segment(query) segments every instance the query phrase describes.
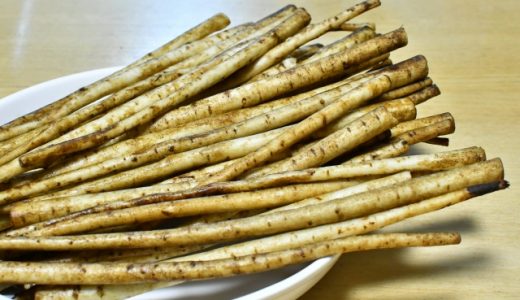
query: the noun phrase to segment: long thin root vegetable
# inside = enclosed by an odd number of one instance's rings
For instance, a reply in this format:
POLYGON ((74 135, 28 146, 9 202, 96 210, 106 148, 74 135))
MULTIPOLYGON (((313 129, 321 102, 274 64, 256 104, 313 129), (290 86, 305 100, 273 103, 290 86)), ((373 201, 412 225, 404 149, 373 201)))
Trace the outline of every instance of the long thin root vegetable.
POLYGON ((303 151, 283 160, 273 163, 253 172, 250 176, 258 176, 286 171, 299 170, 319 166, 346 152, 351 150, 381 133, 389 129, 399 122, 383 106, 354 121, 343 128, 329 135, 325 138, 311 145, 303 151))
POLYGON ((281 212, 277 214, 261 216, 255 216, 238 220, 225 221, 207 225, 196 224, 192 226, 161 230, 123 233, 91 234, 87 235, 31 238, 27 237, 0 237, 0 249, 23 250, 67 250, 108 249, 116 247, 141 248, 146 247, 185 245, 210 243, 234 240, 241 238, 265 235, 327 224, 374 213, 437 196, 473 185, 493 182, 503 179, 503 167, 499 158, 478 163, 467 166, 420 177, 388 187, 318 204, 281 212))
POLYGON ((264 271, 288 265, 312 260, 330 255, 358 251, 377 249, 408 247, 444 245, 456 244, 460 242, 460 235, 453 233, 405 234, 394 234, 396 233, 343 238, 309 245, 296 249, 291 249, 270 253, 211 261, 195 261, 140 264, 116 263, 95 264, 81 263, 36 263, 0 262, 0 282, 7 283, 62 284, 112 284, 149 282, 175 280, 214 278, 233 276, 264 271))
POLYGON ((235 109, 249 107, 298 89, 339 76, 352 67, 366 60, 379 56, 406 45, 407 41, 406 33, 402 28, 367 41, 340 53, 332 55, 308 64, 298 66, 273 76, 247 84, 238 87, 198 101, 172 111, 155 122, 163 124, 161 128, 172 127, 216 114, 230 111, 235 109))
MULTIPOLYGON (((218 248, 200 253, 172 259, 167 261, 187 261, 191 260, 204 261, 249 255, 259 253, 266 253, 289 248, 293 248, 330 239, 334 239, 367 233, 412 217, 438 210, 484 194, 507 188, 508 183, 503 181, 471 186, 467 188, 425 200, 412 204, 367 216, 342 222, 279 234, 218 248)), ((76 289, 42 291, 42 295, 54 293, 74 293, 80 296, 90 294, 94 295, 101 290, 106 295, 114 295, 114 297, 129 297, 151 290, 181 283, 180 281, 147 284, 94 286, 82 286, 76 289)))
POLYGON ((230 180, 242 174, 248 169, 258 166, 266 161, 270 156, 283 150, 292 145, 338 118, 353 108, 353 104, 357 102, 363 102, 378 96, 384 92, 401 86, 414 81, 425 76, 428 70, 425 58, 421 56, 418 56, 394 66, 390 67, 393 71, 384 74, 366 82, 351 90, 347 97, 340 99, 317 112, 292 127, 263 147, 247 155, 212 178, 208 178, 207 182, 214 182, 230 180))
MULTIPOLYGON (((83 214, 79 212, 77 216, 73 214, 57 220, 51 220, 43 224, 38 223, 33 226, 35 230, 28 232, 27 236, 39 236, 62 235, 92 231, 96 229, 128 224, 137 224, 151 221, 213 213, 217 213, 275 207, 333 191, 352 185, 349 181, 343 182, 338 182, 292 185, 284 187, 274 188, 256 191, 181 200, 164 202, 115 210, 110 210, 95 214, 83 214)), ((12 230, 8 235, 17 235, 20 233, 12 230)))
MULTIPOLYGON (((264 133, 214 144, 201 149, 197 149, 168 156, 158 162, 127 171, 86 183, 82 186, 73 187, 75 194, 98 192, 119 189, 136 185, 136 182, 148 182, 161 179, 170 174, 202 165, 239 157, 244 155, 256 149, 278 135, 285 128, 281 128, 264 133), (108 180, 112 183, 107 186, 104 182, 108 180), (155 172, 144 172, 149 169, 155 170, 155 172)), ((108 174, 114 171, 141 165, 138 159, 127 159, 103 162, 102 164, 92 166, 39 181, 32 182, 0 192, 0 203, 5 204, 33 195, 65 187, 70 184, 80 182, 108 174)))
POLYGON ((163 61, 156 55, 167 49, 175 48, 185 43, 199 39, 228 25, 230 21, 224 14, 218 14, 191 29, 157 50, 151 55, 147 55, 137 61, 135 66, 132 64, 110 75, 76 91, 67 96, 36 111, 19 118, 5 125, 0 128, 0 141, 38 127, 43 124, 52 121, 117 90, 149 76, 154 73, 169 66, 170 61, 163 61))
MULTIPOLYGON (((92 213, 160 202, 177 200, 192 197, 197 197, 219 193, 228 193, 241 192, 299 182, 306 182, 343 179, 371 175, 381 175, 390 174, 407 170, 416 172, 448 169, 480 161, 485 159, 485 154, 483 150, 477 147, 465 149, 428 155, 420 155, 390 159, 378 160, 371 162, 351 163, 339 166, 280 173, 241 181, 218 183, 207 186, 197 187, 192 189, 180 190, 187 185, 172 185, 172 189, 179 189, 168 194, 149 195, 141 198, 115 201, 118 197, 126 197, 128 191, 115 192, 108 195, 86 195, 77 199, 78 202, 74 202, 75 197, 45 201, 40 201, 40 204, 32 202, 18 204, 20 209, 16 209, 17 204, 10 210, 15 224, 24 224, 39 217, 26 209, 34 205, 35 211, 39 206, 42 210, 42 219, 49 215, 49 209, 51 215, 66 212, 71 212, 90 207, 95 203, 105 204, 83 212, 84 213, 92 213)), ((154 189, 146 188, 145 193, 151 193, 154 189)), ((158 193, 170 187, 156 189, 158 193)), ((191 187, 191 182, 186 184, 191 187)))
POLYGON ((135 127, 145 123, 166 112, 174 106, 201 92, 225 78, 252 60, 263 54, 279 42, 292 34, 307 23, 311 18, 304 11, 291 17, 269 32, 251 41, 246 41, 241 50, 235 53, 224 53, 198 67, 193 71, 178 78, 174 83, 180 87, 177 91, 121 121, 105 129, 88 135, 83 138, 79 138, 48 147, 26 154, 19 159, 22 166, 31 167, 41 166, 62 155, 76 152, 94 147, 135 127))
POLYGON ((337 28, 343 23, 363 13, 380 5, 380 0, 367 0, 357 4, 337 15, 327 19, 319 23, 309 25, 300 32, 291 37, 287 41, 272 49, 257 61, 249 66, 240 71, 230 79, 230 82, 225 86, 232 86, 244 82, 282 60, 282 58, 289 54, 300 46, 314 39, 335 28, 337 28))
POLYGON ((313 22, 305 8, 288 5, 260 20, 224 29, 231 21, 223 14, 216 15, 118 71, 40 109, 0 127, 0 284, 21 284, 31 288, 16 296, 39 299, 125 299, 144 292, 185 282, 259 272, 335 254, 372 249, 455 244, 461 241, 457 233, 400 234, 368 234, 392 224, 508 187, 500 158, 486 160, 485 149, 474 147, 428 154, 414 154, 417 142, 447 146, 456 124, 450 112, 419 118, 422 103, 441 93, 428 74, 428 62, 421 54, 394 65, 389 55, 409 42, 403 27, 384 34, 375 33, 375 23, 351 23, 351 19, 381 5, 379 0, 362 1, 326 20, 313 22), (324 45, 316 38, 333 31, 339 39, 324 45))

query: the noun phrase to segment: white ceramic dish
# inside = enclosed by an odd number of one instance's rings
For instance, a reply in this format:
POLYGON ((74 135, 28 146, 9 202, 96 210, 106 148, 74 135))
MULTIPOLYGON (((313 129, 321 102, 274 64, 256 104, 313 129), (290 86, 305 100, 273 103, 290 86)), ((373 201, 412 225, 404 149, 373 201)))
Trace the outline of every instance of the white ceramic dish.
MULTIPOLYGON (((218 280, 212 280, 188 283, 147 293, 132 298, 133 300, 142 299, 193 299, 238 299, 242 300, 251 299, 296 299, 318 282, 334 264, 340 256, 334 256, 320 259, 309 264, 288 267, 263 273, 236 277, 218 280)), ((58 99, 75 90, 115 71, 118 68, 106 68, 74 74, 45 82, 28 88, 6 97, 0 100, 0 125, 13 119, 58 99)), ((7 299, 1 295, 0 299, 7 299)))

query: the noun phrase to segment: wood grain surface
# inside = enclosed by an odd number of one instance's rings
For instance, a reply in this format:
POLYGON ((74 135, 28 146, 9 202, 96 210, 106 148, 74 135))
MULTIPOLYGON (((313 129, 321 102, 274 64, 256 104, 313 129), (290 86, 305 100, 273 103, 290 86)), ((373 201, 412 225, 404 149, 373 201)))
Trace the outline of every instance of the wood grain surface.
MULTIPOLYGON (((500 156, 505 163, 506 177, 512 185, 509 190, 486 196, 387 228, 392 231, 461 231, 463 238, 462 245, 436 248, 370 252, 344 255, 330 272, 301 299, 518 299, 520 292, 520 162, 518 158, 520 125, 520 105, 517 101, 520 94, 520 23, 518 19, 520 1, 467 1, 461 0, 411 1, 383 0, 383 6, 360 17, 360 21, 375 21, 379 32, 386 32, 403 25, 409 34, 409 45, 392 56, 394 62, 418 54, 424 54, 430 62, 430 75, 443 91, 442 95, 419 107, 420 116, 449 111, 456 117, 457 132, 450 137, 452 149, 476 145, 485 147, 489 158, 500 156)), ((269 0, 235 1, 122 1, 1 0, 0 5, 0 98, 40 82, 80 71, 126 64, 216 12, 225 12, 234 24, 257 19, 290 2, 269 0)), ((331 16, 355 2, 354 1, 297 1, 293 3, 306 7, 316 21, 331 16)), ((445 148, 420 146, 415 151, 441 151, 445 148)), ((321 40, 326 42, 337 36, 329 35, 321 40)))

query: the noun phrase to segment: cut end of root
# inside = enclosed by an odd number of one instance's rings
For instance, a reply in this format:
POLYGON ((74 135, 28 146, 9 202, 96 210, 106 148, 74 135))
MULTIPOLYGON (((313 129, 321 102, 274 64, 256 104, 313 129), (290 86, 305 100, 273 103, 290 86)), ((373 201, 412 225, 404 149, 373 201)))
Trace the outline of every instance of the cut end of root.
POLYGON ((505 180, 502 180, 498 181, 489 183, 476 185, 468 187, 467 189, 470 194, 474 197, 480 196, 489 193, 500 190, 505 189, 509 187, 509 182, 505 180))
POLYGON ((445 146, 445 147, 449 146, 449 138, 439 137, 437 137, 430 140, 426 141, 426 143, 434 145, 445 146))

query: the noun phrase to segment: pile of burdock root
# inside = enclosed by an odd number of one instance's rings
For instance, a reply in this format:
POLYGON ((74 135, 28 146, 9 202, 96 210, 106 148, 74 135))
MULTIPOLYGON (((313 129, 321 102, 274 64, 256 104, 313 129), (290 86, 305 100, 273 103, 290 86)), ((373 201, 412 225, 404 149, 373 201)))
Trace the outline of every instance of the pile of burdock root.
POLYGON ((27 298, 50 299, 76 297, 119 299, 189 280, 224 277, 263 271, 336 254, 373 249, 454 244, 461 242, 458 233, 406 234, 402 233, 366 234, 388 225, 507 187, 500 159, 486 160, 483 148, 473 147, 430 154, 406 155, 412 145, 419 143, 448 144, 444 135, 454 132, 454 119, 448 112, 416 120, 416 106, 440 93, 428 75, 427 59, 420 55, 393 64, 389 53, 408 44, 404 28, 379 35, 373 23, 348 23, 353 18, 381 4, 377 0, 367 0, 325 20, 310 25, 311 17, 305 9, 290 5, 258 21, 225 29, 230 19, 219 13, 126 67, 55 102, 0 127, 1 237, 0 281, 27 298), (344 31, 344 37, 326 46, 311 41, 331 31, 344 31))

